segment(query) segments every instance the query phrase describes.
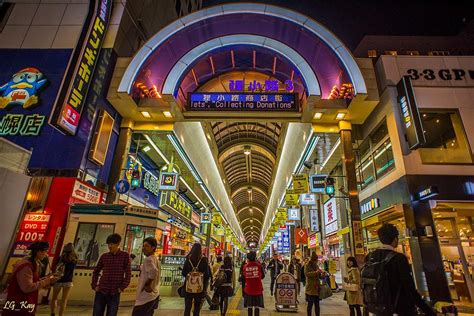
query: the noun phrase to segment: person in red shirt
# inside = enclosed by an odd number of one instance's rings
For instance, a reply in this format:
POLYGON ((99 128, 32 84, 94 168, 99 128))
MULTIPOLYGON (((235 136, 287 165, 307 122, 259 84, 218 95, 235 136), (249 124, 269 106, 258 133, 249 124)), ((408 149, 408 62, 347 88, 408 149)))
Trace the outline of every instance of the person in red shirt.
POLYGON ((131 263, 129 254, 119 249, 121 238, 120 234, 113 234, 108 236, 106 241, 108 245, 109 251, 101 256, 97 265, 93 272, 91 287, 96 292, 94 301, 93 316, 103 316, 107 307, 107 316, 116 316, 118 311, 120 300, 120 295, 129 285, 131 277, 131 263))
POLYGON ((264 277, 264 271, 261 264, 256 260, 256 253, 252 251, 247 254, 247 258, 248 262, 244 265, 243 269, 243 276, 245 280, 245 286, 244 307, 248 308, 248 316, 259 316, 259 308, 264 308, 263 287, 262 280, 264 277))
POLYGON ((30 316, 35 315, 38 296, 38 290, 41 288, 47 288, 60 278, 54 275, 49 275, 40 280, 39 273, 41 260, 47 257, 47 253, 49 248, 49 243, 45 241, 40 241, 32 244, 28 248, 31 252, 30 256, 24 258, 15 265, 8 288, 7 296, 2 315, 7 316, 7 315, 22 316, 20 315, 30 316))

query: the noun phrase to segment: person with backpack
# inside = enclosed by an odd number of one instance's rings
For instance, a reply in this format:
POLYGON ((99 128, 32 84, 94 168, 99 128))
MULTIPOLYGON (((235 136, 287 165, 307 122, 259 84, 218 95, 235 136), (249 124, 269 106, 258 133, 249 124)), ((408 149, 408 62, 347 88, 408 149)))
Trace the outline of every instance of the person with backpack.
POLYGON ((260 263, 256 259, 256 254, 254 251, 250 251, 247 255, 248 262, 244 265, 243 270, 243 275, 245 279, 245 286, 244 307, 248 309, 248 316, 259 316, 259 309, 264 308, 263 287, 262 280, 264 277, 264 271, 260 263))
POLYGON ((379 316, 389 316, 396 314, 400 316, 408 316, 417 315, 416 305, 428 316, 435 316, 436 314, 422 298, 416 289, 411 272, 410 265, 406 256, 396 251, 399 233, 396 226, 387 223, 382 225, 377 232, 382 246, 366 256, 364 265, 361 271, 361 281, 363 294, 364 304, 366 311, 379 316))
POLYGON ((347 257, 347 277, 344 278, 344 287, 346 291, 346 300, 350 310, 350 316, 362 316, 361 307, 363 304, 363 300, 361 288, 360 283, 360 274, 357 262, 354 257, 347 257))
POLYGON ((155 254, 158 244, 156 238, 152 237, 147 237, 143 243, 143 253, 146 257, 141 265, 140 274, 137 287, 137 291, 135 305, 132 312, 132 316, 153 316, 154 312, 158 308, 160 296, 160 284, 161 266, 159 258, 155 254))
POLYGON ((184 316, 190 316, 192 307, 194 316, 199 316, 201 308, 202 302, 206 295, 206 290, 208 286, 211 275, 208 259, 202 255, 202 247, 200 243, 195 243, 187 256, 182 271, 182 276, 185 277, 184 292, 185 303, 184 316))
POLYGON ((62 289, 62 299, 60 303, 59 310, 59 315, 63 316, 66 306, 69 294, 73 284, 72 279, 73 281, 74 270, 78 260, 74 247, 72 243, 67 243, 64 247, 60 260, 56 268, 56 273, 61 275, 61 277, 54 285, 53 289, 53 293, 50 304, 51 312, 51 316, 54 316, 58 300, 59 293, 60 293, 62 289))
POLYGON ((310 316, 312 315, 312 309, 314 304, 315 312, 316 316, 320 316, 320 300, 319 296, 321 287, 320 281, 326 277, 326 273, 319 268, 318 263, 318 257, 314 251, 311 255, 310 261, 305 265, 304 269, 306 280, 305 292, 306 296, 307 306, 307 315, 310 316))
POLYGON ((214 282, 215 294, 220 297, 219 305, 221 316, 223 316, 226 314, 228 306, 228 298, 234 294, 233 284, 234 282, 234 273, 232 261, 231 257, 226 256, 222 265, 217 273, 216 273, 214 282))

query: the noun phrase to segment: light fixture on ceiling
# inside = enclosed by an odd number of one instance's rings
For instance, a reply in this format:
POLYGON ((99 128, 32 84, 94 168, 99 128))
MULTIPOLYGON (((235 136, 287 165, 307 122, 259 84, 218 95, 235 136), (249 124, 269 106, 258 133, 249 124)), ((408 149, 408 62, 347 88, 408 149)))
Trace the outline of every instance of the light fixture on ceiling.
POLYGON ((165 118, 172 118, 173 116, 171 112, 169 111, 164 111, 162 112, 165 118))
POLYGON ((141 111, 142 116, 146 118, 151 118, 151 114, 149 112, 145 111, 141 111))
POLYGON ((253 219, 250 219, 250 223, 253 223, 253 219))
POLYGON ((252 187, 249 187, 248 186, 247 191, 249 194, 252 193, 252 187))
POLYGON ((317 120, 321 119, 323 115, 323 113, 321 112, 317 112, 315 113, 313 118, 317 120))
POLYGON ((143 150, 145 152, 147 152, 151 149, 150 146, 149 147, 148 145, 144 147, 143 150))
POLYGON ((250 214, 253 214, 253 209, 251 207, 249 210, 250 214))
POLYGON ((347 113, 342 112, 338 112, 336 116, 336 120, 340 120, 344 119, 344 118, 346 114, 347 113))
POLYGON ((244 154, 246 155, 250 155, 251 153, 251 146, 249 145, 245 145, 244 148, 244 154))
POLYGON ((207 133, 206 136, 208 140, 211 140, 211 137, 209 133, 207 133))

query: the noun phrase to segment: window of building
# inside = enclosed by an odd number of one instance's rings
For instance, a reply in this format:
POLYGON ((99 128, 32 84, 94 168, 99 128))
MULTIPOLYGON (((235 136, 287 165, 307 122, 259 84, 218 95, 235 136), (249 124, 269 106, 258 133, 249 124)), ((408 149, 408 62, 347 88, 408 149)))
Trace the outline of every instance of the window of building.
MULTIPOLYGON (((156 238, 155 234, 157 230, 154 228, 135 225, 127 225, 127 230, 124 243, 124 251, 128 252, 135 257, 131 261, 132 269, 138 270, 143 260, 143 251, 142 251, 144 239, 150 237, 154 237, 156 238)), ((161 240, 157 239, 160 244, 161 240)))
POLYGON ((398 51, 385 51, 385 55, 389 55, 396 56, 398 55, 397 52, 398 51))
POLYGON ((380 178, 395 168, 395 165, 392 147, 388 133, 388 129, 386 122, 382 122, 364 141, 362 141, 357 150, 357 164, 356 168, 360 190, 364 189, 367 185, 380 178))
POLYGON ((5 26, 14 7, 14 3, 8 2, 7 2, 0 0, 0 33, 2 32, 5 26))
POLYGON ((371 58, 376 58, 377 56, 377 51, 375 50, 368 50, 368 57, 371 58))
POLYGON ((84 267, 91 268, 95 267, 99 259, 102 254, 108 252, 108 247, 106 241, 108 236, 114 233, 115 224, 80 223, 79 224, 74 244, 78 257, 78 267, 84 267))
POLYGON ((419 151, 423 163, 471 163, 473 162, 469 146, 462 122, 457 112, 421 110, 420 112, 423 124, 424 132, 426 140, 426 144, 419 151))
POLYGON ((416 56, 420 55, 419 52, 420 51, 407 51, 406 54, 412 56, 416 56))
POLYGON ((450 54, 450 52, 448 51, 429 51, 428 54, 430 56, 449 56, 450 54))

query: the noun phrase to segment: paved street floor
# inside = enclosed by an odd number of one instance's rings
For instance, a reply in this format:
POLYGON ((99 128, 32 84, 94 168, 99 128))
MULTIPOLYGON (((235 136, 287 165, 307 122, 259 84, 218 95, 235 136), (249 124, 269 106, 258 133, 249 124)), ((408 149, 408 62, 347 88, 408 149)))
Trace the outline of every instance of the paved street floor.
MULTIPOLYGON (((304 298, 304 288, 302 288, 302 292, 299 298, 300 303, 297 312, 275 312, 275 299, 269 295, 270 291, 269 278, 264 278, 265 304, 265 308, 260 311, 260 316, 297 315, 306 315, 306 309, 307 305, 304 298)), ((349 315, 347 303, 343 300, 344 292, 334 293, 332 297, 321 301, 321 315, 349 315)), ((184 299, 177 297, 162 297, 160 303, 159 307, 154 315, 161 315, 176 316, 181 315, 184 309, 184 299)), ((236 295, 229 300, 229 307, 227 313, 228 316, 243 315, 247 315, 247 311, 243 306, 242 292, 240 286, 236 290, 236 295)), ((89 306, 67 306, 66 315, 81 316, 88 316, 92 315, 92 308, 89 306)), ((201 311, 201 315, 219 315, 219 310, 210 311, 208 305, 205 301, 201 311)), ((132 307, 120 307, 118 316, 122 316, 131 315, 132 307)), ((49 310, 49 306, 40 306, 37 315, 50 315, 49 310)), ((463 308, 459 315, 474 315, 474 308, 463 308)))

